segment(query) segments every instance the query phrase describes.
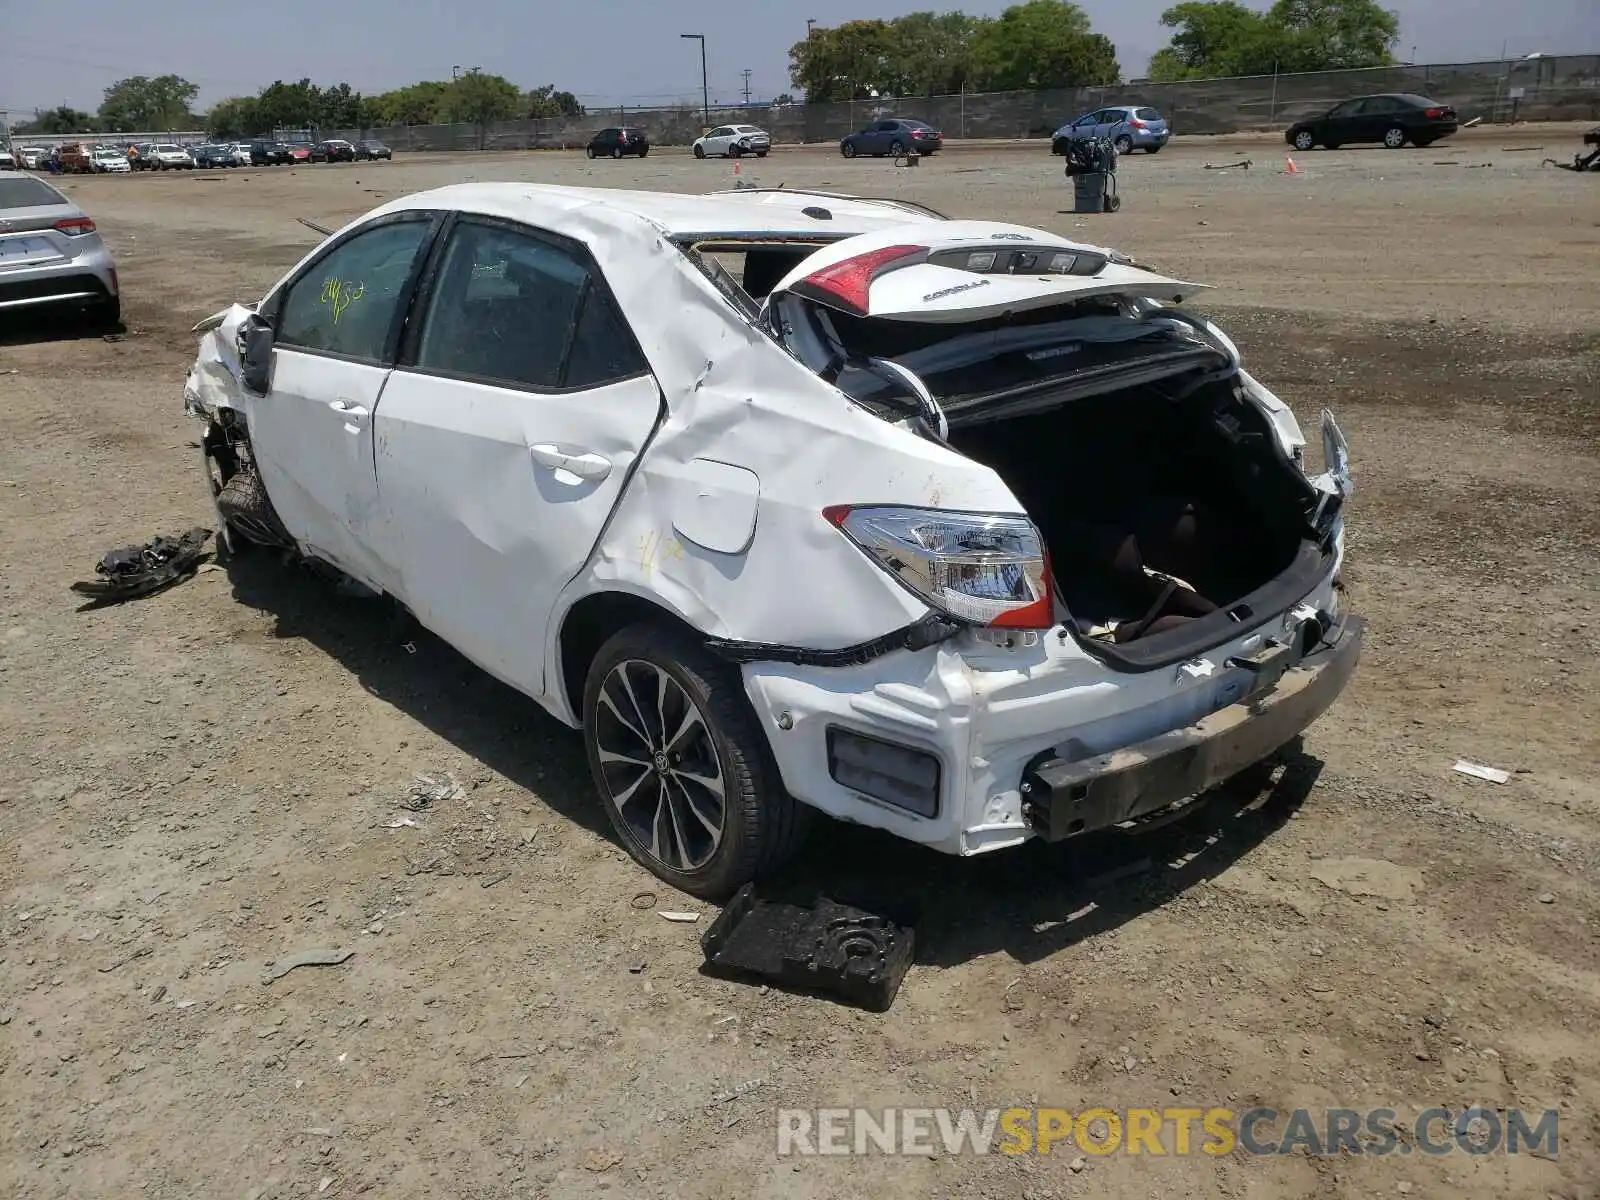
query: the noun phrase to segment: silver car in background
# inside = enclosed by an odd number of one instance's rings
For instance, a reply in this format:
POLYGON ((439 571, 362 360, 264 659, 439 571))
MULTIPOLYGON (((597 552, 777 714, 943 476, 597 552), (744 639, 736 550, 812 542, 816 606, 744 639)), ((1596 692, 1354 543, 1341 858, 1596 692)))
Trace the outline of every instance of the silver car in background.
POLYGON ((25 311, 47 308, 72 309, 89 314, 99 324, 114 328, 121 319, 117 269, 92 220, 78 206, 40 177, 13 171, 0 171, 0 325, 25 311))

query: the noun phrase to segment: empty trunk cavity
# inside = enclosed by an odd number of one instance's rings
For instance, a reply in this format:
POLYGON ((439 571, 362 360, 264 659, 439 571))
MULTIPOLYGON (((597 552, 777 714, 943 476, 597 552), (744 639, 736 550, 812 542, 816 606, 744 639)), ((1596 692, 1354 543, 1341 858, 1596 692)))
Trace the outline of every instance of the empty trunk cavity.
POLYGON ((1312 526, 1318 495, 1300 471, 1282 454, 1264 414, 1238 393, 1236 377, 1185 388, 1178 379, 1078 398, 1046 412, 953 429, 949 441, 958 450, 998 471, 1045 538, 1066 624, 1087 648, 1130 669, 1146 669, 1180 661, 1281 613, 1300 600, 1332 566, 1312 526))

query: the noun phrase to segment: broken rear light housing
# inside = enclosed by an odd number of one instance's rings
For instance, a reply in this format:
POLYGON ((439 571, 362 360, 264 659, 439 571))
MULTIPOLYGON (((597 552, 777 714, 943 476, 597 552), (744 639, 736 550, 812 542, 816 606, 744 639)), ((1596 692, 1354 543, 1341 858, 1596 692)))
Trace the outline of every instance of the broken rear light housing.
POLYGON ((1032 522, 1024 516, 957 512, 905 507, 840 505, 823 509, 823 516, 897 581, 930 606, 953 619, 978 626, 1020 630, 1049 628, 1055 623, 1050 567, 1042 539, 1032 522))

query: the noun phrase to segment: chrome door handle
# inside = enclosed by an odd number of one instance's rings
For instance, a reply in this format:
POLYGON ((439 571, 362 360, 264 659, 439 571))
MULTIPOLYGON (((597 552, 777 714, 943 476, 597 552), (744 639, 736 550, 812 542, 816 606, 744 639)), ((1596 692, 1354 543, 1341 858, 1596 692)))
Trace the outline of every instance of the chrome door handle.
POLYGON ((552 444, 542 444, 529 447, 530 457, 537 463, 553 471, 565 471, 586 481, 596 482, 606 479, 612 468, 612 462, 602 455, 588 451, 567 452, 552 444))

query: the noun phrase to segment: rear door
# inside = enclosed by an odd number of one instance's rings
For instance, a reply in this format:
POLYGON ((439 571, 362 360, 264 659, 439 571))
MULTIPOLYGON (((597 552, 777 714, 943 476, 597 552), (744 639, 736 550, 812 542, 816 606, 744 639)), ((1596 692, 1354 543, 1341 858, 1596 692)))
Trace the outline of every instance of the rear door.
POLYGON ((374 466, 373 422, 413 293, 422 256, 434 229, 435 213, 413 211, 372 222, 341 238, 304 268, 262 308, 274 331, 270 391, 250 404, 251 444, 274 509, 302 548, 374 588, 395 592, 399 574, 384 550, 374 466))
POLYGON ((661 393, 596 266, 580 244, 498 219, 461 216, 446 236, 417 307, 422 317, 383 396, 377 420, 377 477, 402 581, 401 595, 420 621, 489 673, 534 697, 545 694, 545 629, 557 595, 585 564, 661 411, 661 393))

